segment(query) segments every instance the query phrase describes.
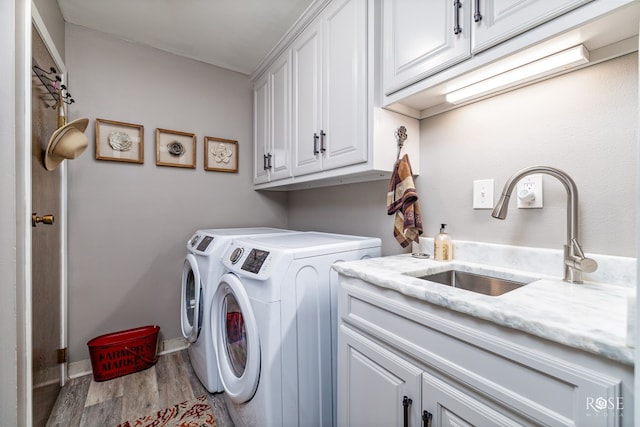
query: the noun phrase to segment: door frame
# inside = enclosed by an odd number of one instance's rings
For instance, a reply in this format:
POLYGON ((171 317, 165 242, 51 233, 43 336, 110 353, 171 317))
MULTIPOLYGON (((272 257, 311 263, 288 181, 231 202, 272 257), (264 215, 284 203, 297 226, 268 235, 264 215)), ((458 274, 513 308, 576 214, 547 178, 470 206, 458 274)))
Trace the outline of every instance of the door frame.
MULTIPOLYGON (((32 338, 32 300, 32 246, 31 242, 32 234, 31 215, 32 211, 31 148, 31 106, 31 66, 32 50, 31 25, 35 27, 49 51, 65 84, 67 72, 66 67, 35 5, 31 2, 25 2, 22 27, 15 29, 22 32, 19 38, 24 41, 24 49, 21 56, 17 55, 18 69, 16 77, 16 97, 22 92, 22 103, 16 99, 16 267, 17 356, 18 411, 17 416, 19 425, 30 426, 32 422, 33 395, 32 390, 33 375, 31 362, 33 357, 32 338), (24 114, 20 118, 20 109, 24 114)), ((67 260, 67 167, 63 161, 61 168, 60 212, 56 220, 60 227, 61 239, 60 249, 61 255, 60 277, 61 291, 61 337, 60 348, 66 348, 68 339, 67 334, 67 287, 68 273, 67 260)), ((67 374, 67 363, 62 363, 61 368, 62 386, 66 380, 67 374)))

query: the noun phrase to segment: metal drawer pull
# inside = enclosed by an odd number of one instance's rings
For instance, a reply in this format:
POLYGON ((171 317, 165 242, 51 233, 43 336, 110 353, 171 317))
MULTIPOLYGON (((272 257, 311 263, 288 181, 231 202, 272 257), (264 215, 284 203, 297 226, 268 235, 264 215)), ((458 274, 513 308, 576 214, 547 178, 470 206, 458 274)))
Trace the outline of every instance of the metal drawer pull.
POLYGON ((326 133, 322 130, 320 132, 320 150, 323 154, 326 151, 325 142, 326 133))
POLYGON ((425 410, 424 410, 422 415, 423 427, 429 427, 431 426, 432 414, 429 412, 425 410))
POLYGON ((476 23, 482 20, 483 17, 481 13, 480 12, 480 0, 475 0, 475 7, 474 20, 476 23))
POLYGON ((461 33, 462 33, 462 28, 460 25, 460 9, 462 5, 460 0, 455 0, 454 3, 454 34, 457 35, 461 33))
POLYGON ((409 418, 409 408, 412 403, 412 399, 409 398, 405 395, 402 402, 403 408, 403 416, 404 418, 403 423, 404 427, 408 427, 409 423, 408 416, 409 418))

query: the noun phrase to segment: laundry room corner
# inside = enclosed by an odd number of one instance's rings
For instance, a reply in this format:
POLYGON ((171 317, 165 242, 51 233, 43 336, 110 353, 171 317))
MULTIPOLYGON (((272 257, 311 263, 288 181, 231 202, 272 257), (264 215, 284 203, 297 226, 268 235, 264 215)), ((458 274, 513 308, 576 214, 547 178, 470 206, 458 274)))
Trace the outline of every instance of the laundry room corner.
POLYGON ((161 326, 160 341, 170 341, 180 337, 180 276, 187 242, 195 229, 204 227, 259 226, 288 227, 287 194, 278 192, 263 194, 253 191, 251 180, 251 82, 248 76, 125 41, 82 27, 66 24, 67 68, 75 102, 68 110, 69 118, 88 117, 91 121, 86 132, 90 145, 86 154, 69 165, 69 360, 71 364, 88 360, 87 340, 98 335, 148 324, 161 326), (142 126, 145 148, 141 164, 96 159, 95 122, 98 118, 142 126), (196 134, 195 169, 156 165, 156 132, 158 128, 196 134), (237 141, 238 173, 204 170, 204 136, 237 141))

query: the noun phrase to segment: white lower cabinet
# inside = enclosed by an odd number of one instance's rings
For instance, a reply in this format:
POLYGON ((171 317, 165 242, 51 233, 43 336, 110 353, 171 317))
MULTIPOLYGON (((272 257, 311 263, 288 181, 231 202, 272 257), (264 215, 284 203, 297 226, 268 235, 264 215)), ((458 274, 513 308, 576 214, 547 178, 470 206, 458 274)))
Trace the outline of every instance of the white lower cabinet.
MULTIPOLYGON (((338 396, 338 426, 403 426, 405 420, 417 420, 419 416, 421 376, 422 370, 342 324, 339 332, 341 355, 346 364, 344 372, 338 374, 339 382, 338 386, 339 394, 344 390, 344 397, 338 396), (416 405, 408 404, 407 399, 415 399, 416 405)), ((413 423, 408 425, 418 425, 413 423)))
POLYGON ((338 426, 385 426, 439 427, 488 426, 633 426, 633 368, 508 329, 417 300, 413 300, 353 279, 345 283, 341 275, 338 302, 338 426))

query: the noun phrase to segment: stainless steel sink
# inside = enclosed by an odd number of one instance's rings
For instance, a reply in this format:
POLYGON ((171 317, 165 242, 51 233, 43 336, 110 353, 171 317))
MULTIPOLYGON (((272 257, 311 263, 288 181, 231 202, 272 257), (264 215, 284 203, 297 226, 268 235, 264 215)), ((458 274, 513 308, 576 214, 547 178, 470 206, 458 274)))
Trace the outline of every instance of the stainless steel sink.
POLYGON ((513 290, 532 282, 536 279, 521 282, 494 277, 486 275, 473 273, 453 269, 428 275, 420 276, 418 278, 482 294, 492 296, 497 296, 513 290))

